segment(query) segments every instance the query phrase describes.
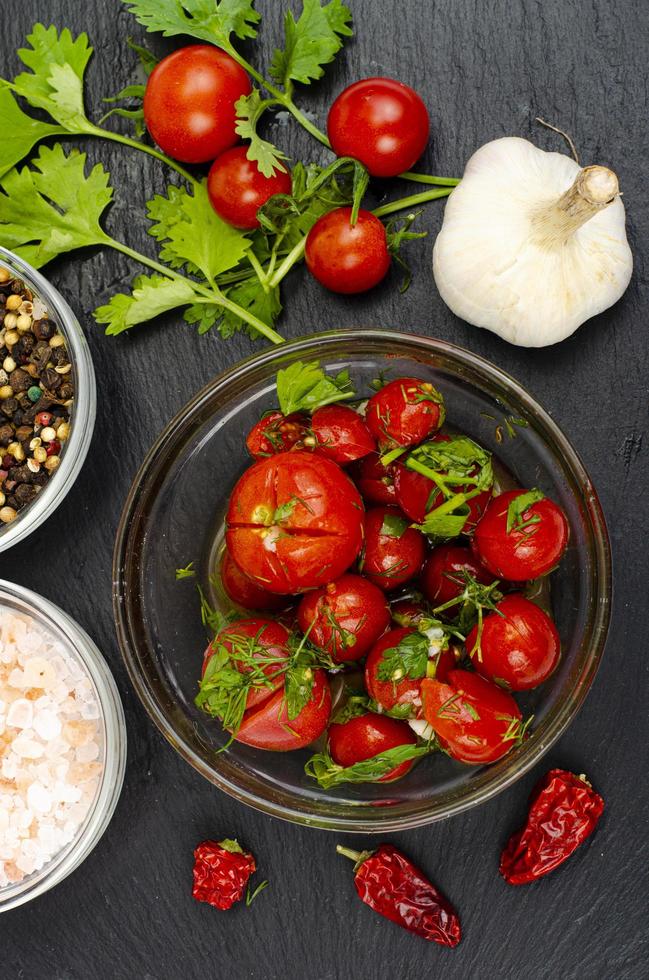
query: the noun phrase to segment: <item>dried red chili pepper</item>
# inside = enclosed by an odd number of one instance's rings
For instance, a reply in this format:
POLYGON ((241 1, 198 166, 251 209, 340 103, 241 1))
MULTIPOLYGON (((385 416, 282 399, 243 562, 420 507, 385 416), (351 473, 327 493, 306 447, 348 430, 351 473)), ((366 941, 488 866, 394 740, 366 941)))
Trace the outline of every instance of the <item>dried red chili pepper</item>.
POLYGON ((528 883, 547 874, 563 863, 594 830, 604 808, 604 800, 592 788, 585 776, 577 776, 565 770, 555 769, 549 771, 537 785, 530 798, 530 807, 526 825, 510 838, 501 855, 500 872, 507 882, 514 885, 528 883))
POLYGON ((206 902, 219 909, 226 910, 243 898, 249 878, 256 870, 254 855, 243 850, 236 840, 226 840, 220 842, 204 841, 194 851, 193 887, 192 894, 197 901, 206 902))
POLYGON ((422 938, 453 948, 460 942, 461 934, 460 922, 457 914, 449 902, 412 862, 390 844, 382 844, 374 851, 357 852, 341 846, 337 846, 337 852, 355 861, 355 886, 361 900, 376 912, 422 938))

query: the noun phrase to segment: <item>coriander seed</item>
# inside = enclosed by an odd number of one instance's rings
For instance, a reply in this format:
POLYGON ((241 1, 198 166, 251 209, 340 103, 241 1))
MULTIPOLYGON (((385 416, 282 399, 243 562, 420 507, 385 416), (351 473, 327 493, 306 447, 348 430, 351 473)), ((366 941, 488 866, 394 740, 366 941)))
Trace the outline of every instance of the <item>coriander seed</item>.
POLYGON ((3 506, 0 510, 0 519, 3 523, 7 524, 13 521, 17 516, 17 511, 13 508, 9 506, 3 506))
POLYGON ((21 305, 23 301, 22 296, 15 294, 11 294, 7 299, 5 305, 6 309, 12 311, 17 310, 21 305))

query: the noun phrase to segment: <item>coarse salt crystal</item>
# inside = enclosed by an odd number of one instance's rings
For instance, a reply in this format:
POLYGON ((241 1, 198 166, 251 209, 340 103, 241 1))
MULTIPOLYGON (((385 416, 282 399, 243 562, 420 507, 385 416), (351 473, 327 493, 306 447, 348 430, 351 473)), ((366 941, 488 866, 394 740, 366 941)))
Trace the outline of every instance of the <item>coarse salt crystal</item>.
POLYGON ((33 726, 34 730, 40 738, 47 742, 51 741, 59 736, 62 730, 62 724, 60 720, 54 712, 50 710, 42 710, 35 713, 33 720, 33 726))
POLYGON ((27 801, 29 806, 32 811, 36 811, 40 813, 46 813, 51 809, 52 803, 52 796, 41 783, 37 782, 31 785, 27 792, 27 801))
POLYGON ((25 698, 20 698, 11 703, 8 710, 6 718, 6 724, 11 727, 15 727, 21 729, 27 729, 31 728, 33 720, 33 703, 25 698))

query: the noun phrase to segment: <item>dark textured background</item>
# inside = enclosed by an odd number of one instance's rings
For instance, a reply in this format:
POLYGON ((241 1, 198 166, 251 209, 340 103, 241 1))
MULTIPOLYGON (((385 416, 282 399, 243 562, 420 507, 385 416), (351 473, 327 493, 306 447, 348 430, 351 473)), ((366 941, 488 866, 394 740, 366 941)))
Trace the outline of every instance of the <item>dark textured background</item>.
MULTIPOLYGON (((351 0, 357 35, 319 85, 298 97, 323 126, 332 96, 357 77, 387 73, 415 86, 430 107, 433 139, 421 169, 459 176, 470 153, 485 141, 509 133, 531 138, 543 148, 563 150, 560 140, 532 122, 540 114, 571 132, 585 162, 611 165, 620 175, 636 263, 633 281, 622 302, 561 345, 541 352, 514 348, 453 318, 436 294, 429 271, 433 239, 441 221, 442 205, 429 204, 424 219, 430 238, 410 248, 416 278, 406 296, 398 295, 395 276, 372 294, 353 300, 326 294, 300 269, 285 282, 282 330, 288 336, 358 324, 403 328, 451 340, 495 361, 521 381, 553 415, 579 450, 602 497, 615 553, 615 612, 605 662, 583 711, 541 767, 488 805, 445 823, 392 838, 425 867, 461 910, 465 939, 455 952, 427 944, 380 920, 356 901, 349 865, 334 854, 334 836, 270 820, 221 795, 180 760, 149 722, 129 686, 115 641, 111 609, 111 550, 122 502, 143 455, 166 422, 208 379, 253 350, 246 338, 223 344, 216 335, 201 339, 173 315, 118 339, 104 338, 89 313, 137 272, 125 258, 105 252, 71 256, 50 266, 48 273, 79 314, 93 351, 99 387, 99 409, 93 445, 81 477, 55 516, 30 539, 3 555, 2 575, 35 589, 65 607, 96 639, 114 670, 126 708, 130 745, 125 790, 107 835, 81 869, 51 893, 0 919, 0 975, 8 980, 235 978, 342 980, 353 977, 539 978, 628 980, 648 976, 648 868, 646 766, 649 731, 646 603, 647 457, 643 444, 647 415, 646 156, 649 4, 636 0, 351 0), (522 889, 508 888, 497 875, 498 846, 520 820, 528 791, 549 762, 587 770, 607 800, 607 813, 595 838, 563 869, 539 884, 522 889), (235 834, 254 851, 271 886, 251 907, 220 914, 190 899, 191 850, 202 837, 235 834)), ((96 52, 89 69, 90 114, 101 116, 101 99, 132 79, 135 60, 124 44, 129 33, 142 41, 144 32, 117 0, 2 0, 1 75, 11 77, 19 67, 14 53, 35 20, 88 31, 96 52)), ((169 176, 158 163, 121 147, 94 142, 88 153, 108 166, 117 191, 108 226, 140 250, 151 249, 141 205, 169 176)), ((285 3, 259 0, 265 23, 252 60, 267 66, 285 3)), ((319 159, 325 152, 293 125, 272 133, 296 157, 319 159)), ((150 42, 158 52, 166 50, 158 36, 150 42)))

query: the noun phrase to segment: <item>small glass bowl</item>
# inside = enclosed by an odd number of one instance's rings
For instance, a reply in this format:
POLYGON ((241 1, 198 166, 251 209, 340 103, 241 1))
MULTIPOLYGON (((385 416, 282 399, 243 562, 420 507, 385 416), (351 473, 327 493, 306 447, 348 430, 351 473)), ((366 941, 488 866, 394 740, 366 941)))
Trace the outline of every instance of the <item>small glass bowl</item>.
POLYGON ((611 588, 609 544, 604 520, 594 488, 573 447, 545 411, 512 378, 482 358, 447 343, 406 334, 374 330, 347 330, 316 335, 261 353, 214 379, 170 423, 147 457, 129 493, 119 528, 114 558, 114 608, 121 649, 134 686, 151 717, 181 756, 223 791, 267 813, 307 825, 338 831, 383 832, 420 826, 479 804, 506 788, 534 765, 568 726, 586 696, 602 654, 609 621, 611 588), (539 487, 564 507, 571 529, 570 547, 552 578, 552 605, 564 652, 557 671, 543 686, 519 699, 525 714, 535 713, 529 739, 493 766, 468 768, 439 753, 418 764, 407 777, 393 784, 344 785, 325 792, 303 773, 307 752, 268 753, 234 742, 219 753, 228 740, 220 725, 193 706, 206 640, 193 584, 198 581, 218 605, 219 594, 208 586, 223 532, 223 518, 233 484, 249 464, 244 437, 263 412, 276 406, 275 373, 296 360, 317 361, 331 374, 348 367, 360 397, 371 394, 370 381, 383 373, 389 378, 416 376, 433 382, 444 394, 449 424, 473 437, 497 455, 523 487, 539 487), (175 582, 175 569, 194 561, 197 579, 175 582))
POLYGON ((64 645, 68 654, 76 659, 92 683, 100 709, 99 725, 102 736, 102 754, 99 759, 104 766, 94 798, 84 822, 73 840, 60 851, 39 871, 27 876, 20 881, 0 888, 0 912, 19 906, 44 893, 59 883, 80 865, 95 847, 109 824, 121 792, 125 768, 127 747, 125 719, 121 702, 114 679, 96 645, 80 626, 56 605, 32 591, 0 579, 0 606, 32 618, 64 645))
POLYGON ((74 401, 70 419, 70 435, 62 450, 60 465, 35 499, 23 509, 11 523, 0 525, 0 551, 4 551, 31 533, 45 521, 62 501, 75 481, 85 460, 91 441, 96 416, 96 382, 90 351, 83 332, 73 311, 61 295, 37 270, 10 251, 0 247, 0 266, 8 269, 24 282, 43 303, 52 319, 66 339, 66 344, 72 366, 75 389, 74 401))

